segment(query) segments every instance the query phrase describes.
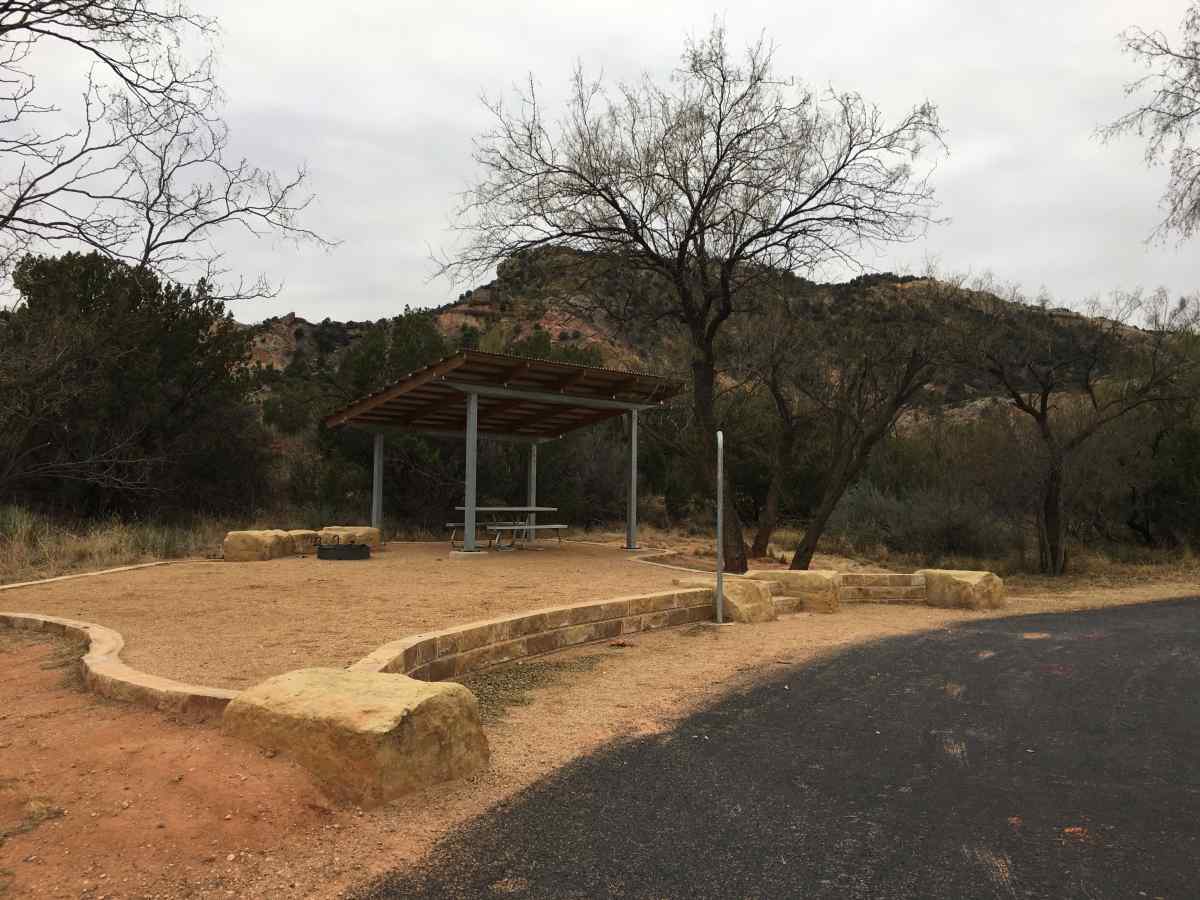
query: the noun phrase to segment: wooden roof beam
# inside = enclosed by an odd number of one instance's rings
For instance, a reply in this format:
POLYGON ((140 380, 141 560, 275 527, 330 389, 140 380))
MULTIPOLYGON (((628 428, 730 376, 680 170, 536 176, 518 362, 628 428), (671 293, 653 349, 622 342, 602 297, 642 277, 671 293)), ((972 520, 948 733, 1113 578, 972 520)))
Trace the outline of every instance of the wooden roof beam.
POLYGON ((404 425, 411 425, 433 412, 442 410, 452 405, 457 398, 453 395, 444 395, 413 409, 410 413, 399 418, 397 424, 404 425))
POLYGON ((515 399, 523 397, 531 401, 540 401, 552 405, 573 406, 588 409, 618 409, 625 410, 653 408, 662 404, 650 402, 623 401, 601 397, 589 397, 563 394, 539 390, 531 390, 499 387, 476 383, 466 383, 448 379, 442 383, 465 393, 476 393, 481 397, 501 399, 515 399))
POLYGON ((412 374, 407 378, 383 390, 365 398, 325 418, 323 423, 328 427, 336 427, 344 424, 359 415, 373 409, 422 385, 443 377, 464 365, 467 359, 466 355, 458 355, 440 361, 412 374))

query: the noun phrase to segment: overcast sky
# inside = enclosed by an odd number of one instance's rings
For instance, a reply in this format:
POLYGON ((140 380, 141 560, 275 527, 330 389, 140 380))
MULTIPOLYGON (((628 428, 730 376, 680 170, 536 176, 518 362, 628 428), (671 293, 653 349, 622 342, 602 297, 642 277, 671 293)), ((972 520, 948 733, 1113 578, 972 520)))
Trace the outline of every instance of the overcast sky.
POLYGON ((677 62, 686 34, 703 34, 716 15, 723 18, 735 47, 764 31, 778 44, 777 70, 810 83, 858 91, 896 115, 926 97, 939 105, 951 149, 934 174, 942 214, 951 220, 932 229, 926 239, 863 261, 873 270, 920 271, 932 257, 943 271, 993 273, 1034 293, 1044 287, 1062 304, 1118 288, 1165 286, 1176 293, 1198 288, 1200 260, 1196 244, 1148 246, 1165 174, 1145 167, 1137 139, 1103 146, 1093 131, 1126 109, 1122 86, 1140 70, 1119 51, 1118 32, 1134 23, 1176 34, 1185 1, 1015 0, 1002 4, 964 0, 900 4, 881 0, 715 4, 696 2, 453 2, 389 4, 193 0, 194 7, 221 20, 221 75, 235 150, 277 170, 307 164, 317 196, 307 224, 342 243, 333 251, 270 241, 232 245, 231 261, 251 276, 260 272, 285 283, 278 299, 241 304, 234 312, 245 322, 293 311, 308 318, 373 319, 453 299, 461 289, 430 276, 429 250, 446 246, 455 198, 472 178, 471 139, 487 125, 478 98, 534 75, 546 100, 556 109, 576 61, 615 80, 649 71, 666 75, 677 62))

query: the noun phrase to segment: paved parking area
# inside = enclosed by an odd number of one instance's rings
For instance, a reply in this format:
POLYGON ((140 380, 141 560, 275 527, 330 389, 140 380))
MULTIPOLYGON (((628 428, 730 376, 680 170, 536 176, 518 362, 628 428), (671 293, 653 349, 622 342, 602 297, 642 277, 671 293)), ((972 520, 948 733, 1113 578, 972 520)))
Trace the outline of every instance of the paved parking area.
POLYGON ((783 669, 687 719, 670 732, 627 741, 578 760, 444 839, 419 870, 398 870, 354 896, 364 897, 1005 897, 1194 897, 1200 826, 1200 597, 1154 604, 971 622, 953 628, 865 643, 808 664, 783 669))

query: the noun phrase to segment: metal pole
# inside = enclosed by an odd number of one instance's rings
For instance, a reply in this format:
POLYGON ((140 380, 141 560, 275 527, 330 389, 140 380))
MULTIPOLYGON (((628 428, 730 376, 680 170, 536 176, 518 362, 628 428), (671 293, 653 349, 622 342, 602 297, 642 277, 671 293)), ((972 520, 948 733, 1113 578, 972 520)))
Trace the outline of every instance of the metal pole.
POLYGON ((473 552, 477 550, 475 534, 476 526, 477 453, 478 437, 478 394, 470 393, 467 400, 465 493, 464 504, 465 508, 463 550, 467 552, 473 552))
POLYGON ((637 510, 638 442, 638 410, 631 410, 629 414, 630 418, 630 437, 629 480, 627 498, 626 544, 624 549, 631 550, 638 550, 637 539, 637 510))
POLYGON ((721 625, 723 621, 723 571, 724 565, 723 536, 723 433, 720 429, 717 433, 717 524, 716 547, 716 589, 715 593, 716 615, 716 622, 721 625))
POLYGON ((371 525, 375 528, 382 528, 382 508, 383 504, 382 497, 384 454, 384 435, 377 432, 374 436, 374 449, 371 518, 371 525))
MULTIPOLYGON (((533 507, 537 505, 537 461, 538 447, 536 443, 532 443, 530 447, 527 482, 527 505, 533 507)), ((527 533, 527 540, 532 542, 535 538, 536 534, 535 528, 537 519, 536 513, 531 512, 527 519, 530 529, 527 533)))

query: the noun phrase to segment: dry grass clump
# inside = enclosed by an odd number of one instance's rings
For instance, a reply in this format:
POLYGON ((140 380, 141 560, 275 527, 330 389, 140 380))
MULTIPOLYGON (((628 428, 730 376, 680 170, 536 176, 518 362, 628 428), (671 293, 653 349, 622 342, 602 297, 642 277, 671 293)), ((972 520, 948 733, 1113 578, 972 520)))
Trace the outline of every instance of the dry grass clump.
MULTIPOLYGON (((357 521, 362 517, 325 515, 305 509, 264 513, 251 522, 199 517, 181 522, 163 522, 113 519, 71 522, 59 520, 19 506, 0 506, 0 584, 18 582, 152 561, 210 556, 219 553, 226 531, 248 528, 319 528, 334 521, 357 521)), ((416 541, 443 540, 445 535, 418 528, 387 529, 388 540, 416 541)))
POLYGON ((218 548, 228 525, 212 519, 198 519, 186 524, 166 524, 150 522, 129 522, 115 519, 88 523, 66 524, 17 506, 0 506, 0 584, 22 581, 149 561, 206 555, 218 548))
POLYGON ((1107 553, 1088 550, 1077 550, 1068 557, 1066 575, 1057 578, 1033 573, 1015 573, 1005 578, 1010 590, 1016 594, 1050 594, 1067 592, 1085 587, 1092 588, 1120 588, 1147 585, 1165 580, 1200 581, 1200 561, 1190 549, 1166 550, 1139 549, 1135 552, 1107 553))

